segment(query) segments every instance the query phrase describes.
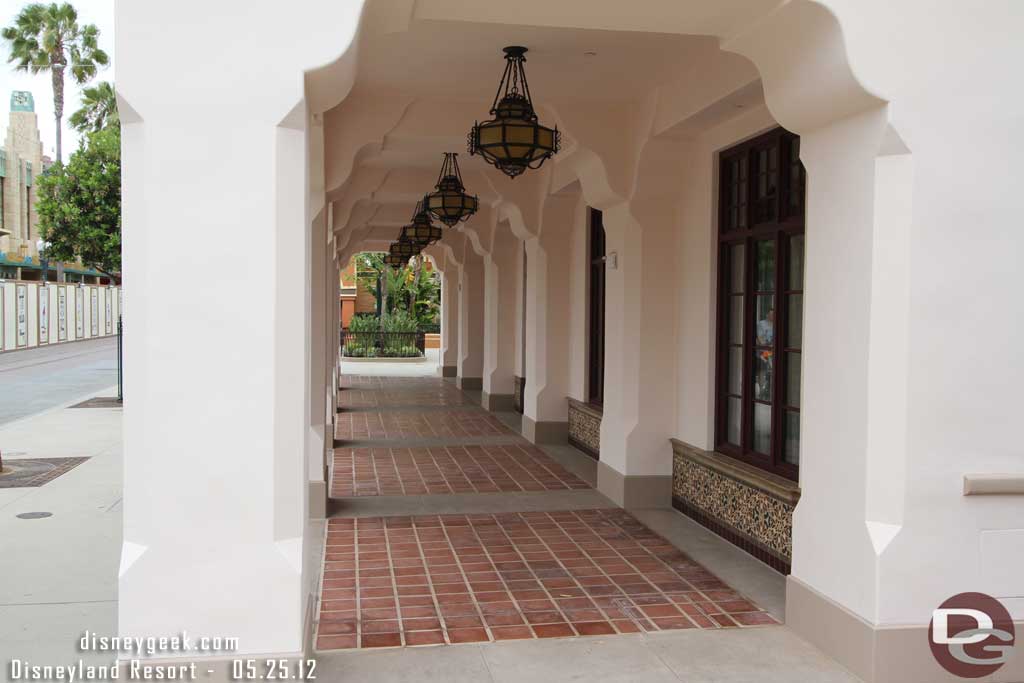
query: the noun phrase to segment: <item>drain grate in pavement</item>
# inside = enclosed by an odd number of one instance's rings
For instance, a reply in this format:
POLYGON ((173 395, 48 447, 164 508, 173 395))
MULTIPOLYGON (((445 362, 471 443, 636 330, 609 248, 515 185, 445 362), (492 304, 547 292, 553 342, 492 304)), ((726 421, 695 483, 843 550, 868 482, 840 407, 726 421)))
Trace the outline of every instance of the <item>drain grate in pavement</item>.
POLYGON ((89 459, 85 457, 71 457, 67 458, 52 458, 4 460, 3 468, 0 472, 0 489, 7 488, 16 488, 39 487, 53 480, 89 459))
POLYGON ((116 397, 95 397, 69 407, 74 408, 119 408, 123 406, 122 401, 116 397))
POLYGON ((53 513, 49 512, 27 512, 25 513, 21 513, 16 515, 17 518, 24 519, 38 519, 51 517, 53 513))

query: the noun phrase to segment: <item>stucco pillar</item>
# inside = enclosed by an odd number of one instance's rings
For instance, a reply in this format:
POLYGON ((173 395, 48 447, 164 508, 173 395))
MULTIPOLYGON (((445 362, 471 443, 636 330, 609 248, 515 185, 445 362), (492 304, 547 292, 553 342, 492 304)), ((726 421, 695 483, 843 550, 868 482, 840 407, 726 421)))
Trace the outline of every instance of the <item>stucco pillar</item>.
POLYGON ((526 240, 527 277, 526 298, 526 375, 524 399, 523 435, 534 443, 566 443, 568 429, 567 420, 568 351, 569 317, 568 261, 572 222, 577 203, 576 196, 551 196, 544 203, 540 236, 526 240))
POLYGON ((442 377, 456 377, 458 368, 459 304, 459 268, 450 260, 446 260, 445 270, 441 272, 442 295, 441 326, 441 355, 442 377))
POLYGON ((325 303, 329 312, 329 325, 327 331, 326 359, 329 376, 327 382, 330 396, 327 423, 333 435, 333 423, 338 407, 337 402, 340 343, 341 315, 340 306, 340 266, 333 239, 329 245, 330 259, 330 265, 328 269, 328 296, 325 303))
MULTIPOLYGON (((124 170, 122 192, 124 277, 133 284, 124 294, 132 319, 124 350, 126 406, 123 423, 124 479, 123 539, 118 584, 118 635, 123 637, 228 636, 238 639, 238 648, 223 657, 295 655, 303 652, 311 595, 308 578, 310 381, 311 261, 307 128, 302 71, 343 51, 356 25, 358 8, 316 4, 322 24, 309 27, 304 1, 286 16, 244 12, 239 2, 194 21, 201 4, 187 0, 171 6, 118 3, 116 49, 123 62, 117 80, 124 170), (262 48, 276 36, 301 32, 307 39, 273 55, 262 48), (180 258, 182 225, 198 234, 216 235, 180 258), (199 46, 218 35, 218 48, 182 52, 174 43, 184 34, 199 46)), ((166 653, 188 658, 195 653, 166 653)))
POLYGON ((484 315, 484 273, 483 258, 474 252, 468 240, 464 238, 461 255, 463 260, 459 272, 458 298, 459 302, 458 335, 459 348, 458 355, 457 384, 461 389, 478 390, 482 388, 484 315))
POLYGON ((308 295, 310 302, 310 344, 309 363, 310 419, 308 433, 310 516, 316 518, 323 518, 326 514, 327 493, 326 450, 332 446, 329 442, 326 417, 327 413, 328 340, 327 336, 329 315, 326 304, 330 287, 328 279, 328 262, 330 258, 327 247, 327 231, 325 211, 321 211, 312 222, 311 247, 311 269, 308 295))
POLYGON ((669 507, 671 500, 672 460, 666 456, 666 444, 674 431, 675 395, 675 275, 675 219, 672 204, 660 201, 637 201, 632 208, 626 202, 603 211, 606 234, 605 381, 598 487, 604 494, 625 507, 669 507))
POLYGON ((279 126, 273 116, 211 121, 208 109, 189 113, 169 103, 144 120, 121 107, 125 169, 123 194, 125 279, 135 283, 124 296, 134 298, 131 340, 125 342, 125 392, 134 398, 124 417, 124 530, 119 585, 119 634, 125 636, 233 634, 240 641, 239 653, 296 653, 302 650, 307 597, 303 574, 309 486, 307 452, 310 420, 309 349, 310 224, 305 214, 305 146, 303 129, 279 126), (181 224, 216 227, 218 236, 185 260, 174 257, 181 224), (223 269, 220 264, 237 261, 239 245, 245 245, 247 260, 262 267, 223 269), (180 150, 193 149, 187 161, 180 150))
POLYGON ((497 224, 491 244, 492 250, 484 259, 484 352, 482 405, 490 411, 511 411, 513 407, 513 383, 515 367, 516 287, 519 280, 516 272, 520 242, 514 237, 506 224, 497 224))
POLYGON ((527 281, 526 272, 527 267, 525 242, 519 240, 516 245, 515 286, 515 311, 516 321, 514 329, 514 376, 521 378, 525 377, 525 343, 526 285, 527 281))

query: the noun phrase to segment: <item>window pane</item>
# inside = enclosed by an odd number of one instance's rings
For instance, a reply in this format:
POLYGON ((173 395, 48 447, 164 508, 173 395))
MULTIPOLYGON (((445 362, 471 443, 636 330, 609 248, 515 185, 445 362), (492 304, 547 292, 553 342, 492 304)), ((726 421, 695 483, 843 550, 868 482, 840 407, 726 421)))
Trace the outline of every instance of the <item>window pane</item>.
POLYGON ((753 378, 754 398, 758 400, 767 401, 772 401, 773 362, 772 351, 761 349, 754 349, 753 378))
POLYGON ((796 412, 786 412, 785 419, 783 457, 786 462, 795 465, 799 465, 800 447, 800 414, 796 412))
POLYGON ((728 384, 728 390, 729 394, 742 395, 742 347, 730 347, 728 351, 729 359, 728 384))
POLYGON ((804 235, 794 235, 789 240, 789 270, 788 289, 795 290, 803 290, 804 263, 804 235))
POLYGON ((774 342, 774 336, 775 314, 774 306, 775 296, 770 295, 758 295, 755 299, 755 314, 756 326, 755 331, 756 335, 755 344, 763 346, 771 346, 774 342))
POLYGON ((736 244, 729 247, 730 255, 730 268, 731 292, 736 293, 741 293, 744 291, 745 273, 745 245, 741 244, 736 244))
POLYGON ((727 411, 727 438, 728 442, 738 446, 741 445, 741 430, 742 418, 741 399, 735 398, 730 398, 726 400, 728 404, 727 411))
POLYGON ((797 352, 786 352, 786 384, 785 388, 786 404, 793 407, 800 407, 800 389, 801 367, 802 355, 797 352))
POLYGON ((772 407, 763 404, 753 403, 753 449, 764 454, 770 454, 771 440, 771 417, 772 407))
POLYGON ((802 294, 792 294, 787 296, 788 302, 788 329, 786 342, 788 347, 795 348, 800 348, 802 345, 802 294))
POLYGON ((741 295, 729 296, 730 313, 729 322, 729 339, 730 343, 741 344, 743 340, 743 317, 744 297, 741 295))
POLYGON ((775 291, 775 268, 776 264, 775 243, 773 240, 763 240, 755 243, 755 256, 756 260, 755 275, 755 290, 762 291, 775 291))

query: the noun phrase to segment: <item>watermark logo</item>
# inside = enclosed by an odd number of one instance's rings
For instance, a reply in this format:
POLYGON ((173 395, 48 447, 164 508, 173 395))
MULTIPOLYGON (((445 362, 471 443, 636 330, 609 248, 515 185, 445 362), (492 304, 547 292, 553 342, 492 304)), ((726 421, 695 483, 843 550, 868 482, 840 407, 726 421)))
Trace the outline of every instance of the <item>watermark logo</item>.
POLYGON ((994 673, 1007 661, 1015 640, 1015 630, 1010 614, 998 600, 985 594, 972 592, 954 595, 934 610, 929 629, 929 644, 934 657, 946 671, 963 678, 979 678, 994 673))

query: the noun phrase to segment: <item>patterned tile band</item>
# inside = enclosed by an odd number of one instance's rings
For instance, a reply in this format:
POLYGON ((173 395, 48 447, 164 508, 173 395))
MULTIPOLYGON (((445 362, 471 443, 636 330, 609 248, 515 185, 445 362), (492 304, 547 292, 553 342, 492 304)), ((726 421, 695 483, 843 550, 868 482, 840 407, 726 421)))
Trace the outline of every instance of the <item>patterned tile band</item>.
POLYGON ((573 445, 594 457, 598 457, 600 450, 600 434, 602 415, 599 409, 594 406, 569 398, 568 419, 568 428, 569 440, 573 445))
MULTIPOLYGON (((721 534, 748 551, 759 550, 778 560, 768 564, 789 566, 792 556, 792 514, 799 497, 798 489, 766 474, 760 475, 751 468, 720 455, 706 452, 673 439, 673 497, 682 507, 694 509, 729 533, 721 534), (751 481, 763 476, 764 480, 761 484, 751 481), (721 459, 722 466, 714 466, 721 459)), ((763 555, 755 551, 754 556, 763 555)))
POLYGON ((516 412, 523 414, 524 410, 524 399, 525 377, 514 376, 514 381, 513 398, 514 408, 516 412))

